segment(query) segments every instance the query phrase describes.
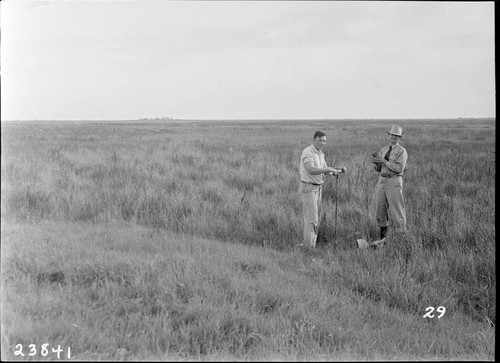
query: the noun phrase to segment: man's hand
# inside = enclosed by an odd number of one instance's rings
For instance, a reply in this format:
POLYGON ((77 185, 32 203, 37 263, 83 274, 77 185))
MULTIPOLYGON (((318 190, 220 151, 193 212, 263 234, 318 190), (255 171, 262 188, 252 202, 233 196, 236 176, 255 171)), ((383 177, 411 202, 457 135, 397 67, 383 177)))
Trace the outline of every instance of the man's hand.
POLYGON ((346 172, 346 167, 337 167, 335 168, 331 167, 327 169, 329 169, 332 170, 324 174, 331 175, 338 176, 338 175, 346 172))
POLYGON ((383 164, 386 160, 381 156, 377 156, 372 158, 372 163, 381 163, 383 164))
POLYGON ((340 171, 332 167, 328 167, 327 169, 330 170, 324 174, 328 175, 332 175, 337 176, 340 172, 340 171))

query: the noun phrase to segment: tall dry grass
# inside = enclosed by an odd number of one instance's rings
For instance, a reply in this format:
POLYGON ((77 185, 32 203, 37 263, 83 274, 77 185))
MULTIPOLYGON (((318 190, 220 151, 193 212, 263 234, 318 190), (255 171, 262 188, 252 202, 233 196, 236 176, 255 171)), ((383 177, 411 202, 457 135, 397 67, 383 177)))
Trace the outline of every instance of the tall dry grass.
MULTIPOLYGON (((434 291, 438 299, 431 302, 444 304, 448 311, 442 318, 426 319, 422 317, 428 302, 424 301, 418 312, 410 306, 424 287, 394 265, 394 260, 379 251, 348 251, 336 253, 321 251, 305 253, 298 251, 280 252, 273 249, 214 241, 126 224, 93 224, 78 222, 49 222, 28 224, 10 224, 2 229, 2 361, 27 360, 12 353, 20 343, 27 354, 29 344, 49 344, 63 348, 62 359, 67 360, 66 351, 71 347, 71 360, 131 360, 136 361, 165 360, 226 360, 230 361, 279 360, 338 360, 493 359, 495 331, 487 324, 473 321, 434 291), (370 286, 366 278, 379 282, 372 275, 378 259, 392 265, 383 277, 384 287, 370 286)), ((43 357, 39 355, 30 359, 55 360, 53 353, 43 357)))
POLYGON ((302 149, 310 144, 313 131, 320 129, 327 133, 326 159, 330 165, 346 165, 347 175, 329 179, 324 189, 324 217, 320 232, 321 256, 324 261, 337 261, 343 272, 327 272, 314 278, 336 279, 358 295, 406 313, 417 314, 425 307, 443 305, 476 321, 496 323, 495 249, 495 120, 406 120, 401 122, 405 135, 401 143, 409 152, 408 166, 404 178, 404 194, 407 207, 408 233, 401 235, 391 234, 391 245, 385 250, 368 255, 354 250, 355 232, 359 231, 365 238, 377 238, 373 195, 377 176, 369 161, 371 153, 387 143, 386 132, 393 122, 365 121, 201 122, 111 123, 80 122, 2 123, 2 218, 10 222, 82 222, 95 224, 122 223, 251 246, 266 246, 278 251, 292 252, 301 238, 302 211, 298 190, 298 161, 302 149), (334 219, 335 207, 338 211, 337 226, 334 219))

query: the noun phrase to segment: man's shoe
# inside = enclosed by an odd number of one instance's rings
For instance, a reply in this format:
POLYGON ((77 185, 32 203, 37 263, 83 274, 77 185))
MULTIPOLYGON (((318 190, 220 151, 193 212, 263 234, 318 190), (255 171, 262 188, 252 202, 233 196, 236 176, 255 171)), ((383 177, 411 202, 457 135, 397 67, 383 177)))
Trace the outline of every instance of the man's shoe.
POLYGON ((386 226, 384 227, 380 227, 380 240, 385 239, 386 235, 387 237, 388 227, 386 226))

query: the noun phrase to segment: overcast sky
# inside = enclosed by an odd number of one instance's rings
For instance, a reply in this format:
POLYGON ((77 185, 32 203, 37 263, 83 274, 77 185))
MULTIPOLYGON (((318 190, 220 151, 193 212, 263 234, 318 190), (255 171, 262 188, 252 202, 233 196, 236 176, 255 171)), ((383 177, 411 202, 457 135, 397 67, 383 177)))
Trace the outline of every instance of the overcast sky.
POLYGON ((494 2, 478 2, 244 1, 30 1, 9 0, 1 2, 1 119, 95 120, 167 117, 190 119, 286 119, 495 117, 494 2))

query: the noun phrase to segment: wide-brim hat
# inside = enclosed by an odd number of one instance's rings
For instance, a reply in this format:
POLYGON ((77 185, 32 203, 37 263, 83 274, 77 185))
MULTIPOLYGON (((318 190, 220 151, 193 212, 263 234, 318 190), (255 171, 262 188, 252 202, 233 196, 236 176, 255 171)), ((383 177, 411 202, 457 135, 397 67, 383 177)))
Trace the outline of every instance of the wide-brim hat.
POLYGON ((390 134, 402 137, 402 128, 403 127, 394 125, 394 126, 391 127, 390 131, 388 131, 388 134, 390 134))

